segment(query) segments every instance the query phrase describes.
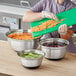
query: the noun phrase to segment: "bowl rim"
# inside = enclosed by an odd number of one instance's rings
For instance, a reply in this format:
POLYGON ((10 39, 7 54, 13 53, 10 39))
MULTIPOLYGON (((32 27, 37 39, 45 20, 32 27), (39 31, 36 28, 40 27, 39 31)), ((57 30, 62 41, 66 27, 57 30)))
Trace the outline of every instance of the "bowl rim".
MULTIPOLYGON (((7 34, 5 34, 7 38, 12 39, 18 41, 32 41, 37 39, 39 38, 34 39, 24 40, 20 40, 8 37, 9 34, 17 32, 19 30, 21 30, 19 29, 15 29, 17 30, 11 30, 7 32, 5 33, 7 34)), ((25 30, 21 29, 22 30, 25 32, 27 32, 27 30, 25 30)))
POLYGON ((48 48, 63 48, 61 47, 50 47, 44 46, 40 43, 48 40, 52 40, 50 39, 55 40, 53 39, 58 40, 56 39, 61 40, 59 39, 66 41, 67 43, 68 44, 63 47, 67 47, 65 46, 69 45, 69 41, 61 38, 45 38, 47 39, 43 39, 39 42, 40 46, 42 46, 48 48))
MULTIPOLYGON (((37 60, 42 59, 45 55, 45 53, 41 50, 34 49, 30 49, 29 52, 37 52, 35 51, 43 53, 43 56, 41 53, 42 56, 38 58, 26 58, 22 57, 19 55, 20 58, 28 60, 37 60)), ((25 51, 24 52, 25 54, 25 51)), ((28 52, 27 51, 27 53, 28 53, 28 52)))

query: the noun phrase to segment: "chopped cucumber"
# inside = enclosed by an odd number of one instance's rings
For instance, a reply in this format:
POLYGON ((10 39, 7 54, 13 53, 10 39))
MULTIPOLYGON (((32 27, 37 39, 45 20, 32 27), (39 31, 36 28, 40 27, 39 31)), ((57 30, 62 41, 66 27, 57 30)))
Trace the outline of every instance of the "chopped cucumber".
POLYGON ((20 56, 26 58, 39 58, 43 56, 40 54, 38 54, 34 52, 27 52, 29 53, 24 53, 20 56))

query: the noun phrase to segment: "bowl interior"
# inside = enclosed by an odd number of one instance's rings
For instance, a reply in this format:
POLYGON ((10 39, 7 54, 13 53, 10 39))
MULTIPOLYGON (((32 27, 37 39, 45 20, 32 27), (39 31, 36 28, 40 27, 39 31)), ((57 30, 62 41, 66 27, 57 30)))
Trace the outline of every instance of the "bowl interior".
POLYGON ((41 40, 40 44, 42 45, 40 46, 51 47, 63 47, 68 45, 69 43, 69 41, 59 38, 51 38, 47 39, 41 40))
POLYGON ((28 30, 19 29, 17 30, 10 30, 10 31, 6 33, 6 37, 10 39, 19 40, 23 41, 22 40, 24 41, 25 40, 35 40, 41 38, 39 37, 35 37, 34 39, 32 33, 28 32, 28 30))
POLYGON ((38 59, 43 58, 44 54, 41 50, 31 49, 32 50, 27 50, 19 52, 18 51, 18 55, 22 58, 29 59, 38 59))

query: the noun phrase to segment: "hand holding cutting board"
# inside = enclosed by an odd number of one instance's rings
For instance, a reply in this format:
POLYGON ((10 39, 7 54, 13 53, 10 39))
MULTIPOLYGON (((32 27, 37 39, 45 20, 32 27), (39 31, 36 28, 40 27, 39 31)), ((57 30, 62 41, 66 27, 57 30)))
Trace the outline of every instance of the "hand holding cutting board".
MULTIPOLYGON (((58 30, 59 26, 65 24, 68 26, 70 26, 76 24, 76 8, 73 8, 73 9, 66 11, 55 15, 59 18, 59 20, 66 18, 65 19, 65 20, 58 24, 54 27, 45 29, 45 30, 40 31, 36 32, 33 32, 33 37, 42 36, 42 35, 50 33, 58 30)), ((47 18, 44 18, 44 19, 37 21, 31 23, 31 28, 38 26, 45 22, 52 19, 47 18)))

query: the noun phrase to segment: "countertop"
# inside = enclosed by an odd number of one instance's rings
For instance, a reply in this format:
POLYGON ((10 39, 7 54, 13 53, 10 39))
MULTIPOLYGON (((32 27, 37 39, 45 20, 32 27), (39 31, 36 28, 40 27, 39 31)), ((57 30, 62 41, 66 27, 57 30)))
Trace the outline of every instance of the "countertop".
POLYGON ((27 69, 22 66, 20 60, 19 56, 17 55, 15 51, 11 49, 7 41, 0 41, 0 73, 11 74, 9 75, 18 76, 76 76, 76 54, 68 53, 66 55, 64 59, 57 61, 48 60, 44 58, 42 64, 39 68, 35 69, 27 69))

